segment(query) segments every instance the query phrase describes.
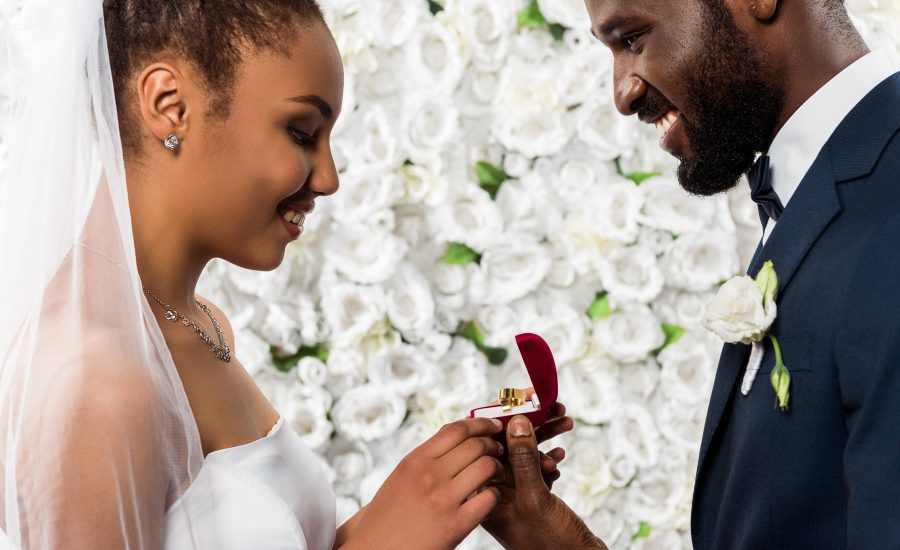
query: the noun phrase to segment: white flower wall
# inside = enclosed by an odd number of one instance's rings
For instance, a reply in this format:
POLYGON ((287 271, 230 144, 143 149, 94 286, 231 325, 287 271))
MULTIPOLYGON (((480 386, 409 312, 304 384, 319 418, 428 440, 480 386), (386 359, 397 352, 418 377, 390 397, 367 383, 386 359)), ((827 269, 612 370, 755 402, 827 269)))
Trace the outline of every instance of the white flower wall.
MULTIPOLYGON (((514 344, 515 333, 538 332, 549 341, 558 362, 561 398, 577 421, 576 430, 559 441, 569 452, 554 490, 613 548, 689 548, 689 516, 697 451, 721 344, 698 326, 701 311, 718 283, 743 270, 759 236, 757 211, 743 186, 732 195, 703 200, 687 196, 672 177, 674 162, 657 147, 655 130, 617 113, 612 103, 611 54, 590 36, 583 0, 323 0, 346 66, 346 103, 332 143, 343 181, 337 196, 320 200, 301 240, 290 247, 284 265, 272 273, 248 272, 220 262, 209 267, 202 290, 228 312, 237 337, 237 355, 296 431, 320 454, 339 497, 339 515, 345 519, 368 501, 400 458, 446 423, 493 399, 501 386, 530 386, 514 344)), ((847 0, 856 21, 870 44, 895 49, 900 42, 897 6, 890 0, 847 0)), ((497 545, 480 530, 464 542, 464 548, 493 548, 497 545)))

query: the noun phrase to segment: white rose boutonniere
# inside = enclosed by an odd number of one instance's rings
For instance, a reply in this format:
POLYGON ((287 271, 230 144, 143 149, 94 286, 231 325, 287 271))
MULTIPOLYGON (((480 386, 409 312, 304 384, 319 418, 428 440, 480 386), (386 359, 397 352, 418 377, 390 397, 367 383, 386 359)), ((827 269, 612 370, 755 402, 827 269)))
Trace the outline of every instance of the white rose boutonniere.
MULTIPOLYGON (((776 337, 768 332, 777 315, 776 299, 778 288, 778 279, 772 261, 766 261, 755 280, 745 275, 732 278, 722 285, 707 307, 701 323, 706 328, 715 333, 727 343, 741 343, 745 344, 760 343, 767 337, 772 341, 776 356, 776 363, 771 373, 770 378, 777 400, 778 407, 783 411, 788 411, 790 379, 790 375, 783 361, 780 346, 776 337)), ((749 387, 759 367, 749 366, 744 382, 744 387, 749 387)))

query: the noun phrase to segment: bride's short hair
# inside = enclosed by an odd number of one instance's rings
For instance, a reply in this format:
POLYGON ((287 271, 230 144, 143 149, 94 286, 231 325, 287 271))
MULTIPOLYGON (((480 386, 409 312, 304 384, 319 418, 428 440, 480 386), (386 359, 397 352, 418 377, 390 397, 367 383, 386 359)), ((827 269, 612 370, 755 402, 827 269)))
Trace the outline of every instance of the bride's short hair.
POLYGON ((135 73, 159 54, 177 56, 189 62, 198 72, 211 96, 208 112, 223 119, 228 116, 235 77, 245 53, 268 50, 287 56, 291 37, 298 27, 325 20, 317 0, 106 0, 104 4, 105 24, 123 148, 134 153, 140 152, 139 135, 132 105, 133 92, 129 85, 135 73))

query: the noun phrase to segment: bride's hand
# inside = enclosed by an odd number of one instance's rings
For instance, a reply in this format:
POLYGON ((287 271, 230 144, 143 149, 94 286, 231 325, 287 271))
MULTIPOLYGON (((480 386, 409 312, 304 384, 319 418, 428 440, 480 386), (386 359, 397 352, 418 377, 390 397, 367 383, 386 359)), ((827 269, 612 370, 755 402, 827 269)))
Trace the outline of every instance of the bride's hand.
POLYGON ((376 494, 345 548, 438 549, 453 548, 487 517, 497 503, 499 495, 496 488, 481 489, 490 481, 502 481, 505 472, 496 457, 503 453, 503 446, 491 437, 501 431, 501 423, 495 420, 480 418, 461 420, 445 425, 437 434, 404 457, 376 494))

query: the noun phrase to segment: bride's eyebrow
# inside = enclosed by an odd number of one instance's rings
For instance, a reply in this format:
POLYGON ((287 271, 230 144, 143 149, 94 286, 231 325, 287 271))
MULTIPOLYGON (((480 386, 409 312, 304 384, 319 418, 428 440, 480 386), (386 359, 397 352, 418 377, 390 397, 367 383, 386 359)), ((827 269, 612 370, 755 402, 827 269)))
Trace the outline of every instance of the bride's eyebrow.
POLYGON ((302 95, 286 98, 285 101, 289 101, 299 103, 312 105, 317 108, 325 119, 330 119, 333 114, 333 109, 327 102, 319 96, 314 94, 309 95, 302 95))

